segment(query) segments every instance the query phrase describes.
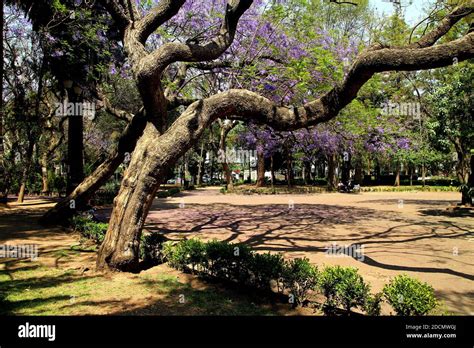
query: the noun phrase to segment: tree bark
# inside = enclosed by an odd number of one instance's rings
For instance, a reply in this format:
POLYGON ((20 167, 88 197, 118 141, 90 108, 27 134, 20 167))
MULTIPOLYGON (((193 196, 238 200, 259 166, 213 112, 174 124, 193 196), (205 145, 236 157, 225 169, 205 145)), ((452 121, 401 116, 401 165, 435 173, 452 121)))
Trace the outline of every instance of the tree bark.
POLYGON ((265 185, 265 160, 263 151, 261 151, 257 150, 257 174, 256 187, 264 187, 265 185))
POLYGON ((337 161, 336 154, 332 154, 328 156, 328 176, 327 180, 328 184, 328 189, 329 191, 333 191, 337 189, 337 182, 336 171, 337 161))
MULTIPOLYGON (((201 107, 197 104, 193 105, 162 135, 152 122, 148 122, 132 156, 132 160, 124 175, 119 193, 114 200, 114 205, 105 239, 99 250, 97 264, 99 270, 113 269, 125 271, 137 271, 139 263, 139 247, 142 228, 156 192, 164 176, 165 169, 174 165, 177 160, 198 141, 202 133, 213 121, 203 115, 209 115, 209 109, 201 107), (196 114, 201 115, 201 122, 196 122, 196 114)), ((213 110, 215 106, 210 106, 213 110)))
POLYGON ((394 185, 395 186, 399 187, 400 185, 400 164, 398 163, 396 163, 396 173, 394 185))
MULTIPOLYGON (((66 192, 69 194, 84 180, 84 164, 83 151, 84 147, 83 142, 83 119, 82 115, 74 115, 72 116, 68 116, 68 136, 67 159, 68 171, 66 192)), ((75 96, 69 100, 76 103, 81 101, 82 99, 75 96)))
POLYGON ((304 181, 305 185, 311 185, 311 163, 308 161, 304 161, 303 166, 304 164, 303 169, 304 173, 303 178, 304 176, 304 181))
POLYGON ((472 189, 472 166, 472 156, 469 151, 464 149, 459 139, 458 138, 456 146, 458 157, 458 161, 456 167, 456 172, 458 180, 461 185, 461 189, 462 197, 461 204, 471 206, 472 204, 472 198, 469 193, 469 190, 472 189))
POLYGON ((363 176, 362 169, 362 165, 360 161, 358 159, 355 164, 354 183, 358 185, 362 185, 363 176))
POLYGON ((226 144, 227 136, 230 131, 235 125, 234 123, 229 123, 223 122, 219 120, 220 128, 219 147, 219 151, 221 156, 223 173, 226 181, 227 189, 231 191, 234 189, 233 182, 232 173, 228 162, 227 161, 227 157, 226 144))
MULTIPOLYGON (((28 179, 28 175, 31 167, 32 158, 34 149, 34 143, 33 139, 29 139, 29 142, 25 158, 24 168, 23 168, 21 181, 20 188, 17 200, 18 203, 23 203, 26 189, 26 183, 28 179)), ((32 137, 31 133, 30 136, 32 137)))
POLYGON ((199 162, 198 160, 197 186, 198 184, 198 186, 202 185, 203 173, 204 173, 203 169, 204 163, 204 157, 203 159, 204 151, 204 142, 201 143, 199 162))
POLYGON ((48 224, 66 223, 73 214, 79 209, 86 205, 88 201, 91 197, 113 174, 119 165, 123 163, 126 156, 130 156, 134 149, 137 141, 142 133, 146 123, 143 113, 139 112, 125 129, 122 134, 118 142, 118 145, 114 152, 82 182, 65 198, 58 203, 41 217, 40 222, 47 225, 48 224), (74 208, 71 208, 71 201, 74 201, 74 208))

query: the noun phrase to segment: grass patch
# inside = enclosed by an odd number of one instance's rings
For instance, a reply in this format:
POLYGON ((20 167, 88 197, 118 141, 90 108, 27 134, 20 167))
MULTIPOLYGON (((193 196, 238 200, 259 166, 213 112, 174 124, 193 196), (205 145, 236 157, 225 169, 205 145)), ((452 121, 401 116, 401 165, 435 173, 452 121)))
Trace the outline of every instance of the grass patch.
POLYGON ((197 289, 186 282, 182 282, 164 266, 158 274, 115 274, 107 276, 100 274, 85 275, 78 270, 46 267, 30 262, 17 262, 12 269, 4 269, 0 271, 0 315, 84 315, 88 314, 161 315, 269 315, 271 311, 255 304, 247 296, 241 295, 230 290, 213 288, 197 289), (184 296, 184 303, 182 303, 180 296, 184 296))

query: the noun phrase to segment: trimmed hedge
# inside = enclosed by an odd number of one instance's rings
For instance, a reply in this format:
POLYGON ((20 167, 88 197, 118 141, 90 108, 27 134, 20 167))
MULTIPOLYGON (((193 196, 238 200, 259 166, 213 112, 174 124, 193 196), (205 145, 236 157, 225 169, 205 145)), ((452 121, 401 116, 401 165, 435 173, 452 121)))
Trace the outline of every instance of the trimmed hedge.
MULTIPOLYGON (((321 292, 326 298, 323 308, 326 314, 334 313, 336 309, 343 308, 348 315, 352 308, 357 308, 369 315, 380 315, 381 302, 385 300, 390 304, 398 315, 427 315, 438 305, 432 286, 405 275, 399 275, 386 284, 381 293, 371 295, 369 286, 355 268, 336 266, 327 266, 320 273, 317 267, 312 265, 307 258, 297 258, 287 261, 279 254, 259 254, 251 250, 249 246, 242 244, 233 244, 214 240, 207 243, 194 238, 177 242, 164 242, 165 238, 160 234, 153 233, 141 236, 140 257, 146 264, 155 265, 167 261, 170 266, 184 272, 193 273, 201 277, 236 283, 263 291, 287 294, 290 302, 295 306, 306 305, 310 293, 316 291, 321 292)), ((104 239, 108 224, 93 221, 91 217, 78 215, 72 218, 71 223, 74 229, 86 238, 100 244, 104 239)))
POLYGON ((287 261, 279 254, 257 254, 244 244, 233 244, 214 240, 206 242, 195 239, 190 239, 177 242, 167 242, 163 244, 163 261, 168 261, 171 266, 182 271, 196 274, 201 277, 235 283, 259 290, 276 292, 282 294, 288 294, 289 302, 296 306, 302 306, 309 302, 308 297, 311 292, 320 291, 326 298, 323 308, 326 314, 334 313, 338 309, 344 309, 346 314, 350 313, 353 308, 357 308, 369 315, 380 315, 381 304, 385 298, 394 307, 398 314, 411 315, 422 315, 426 314, 435 307, 437 302, 430 286, 415 279, 404 276, 397 277, 385 286, 382 293, 371 294, 369 286, 355 268, 336 266, 327 266, 320 272, 316 266, 311 265, 307 258, 297 258, 287 261), (401 297, 406 298, 404 303, 395 302, 401 297))
POLYGON ((204 242, 194 239, 190 239, 174 243, 168 242, 164 244, 163 253, 170 266, 185 272, 195 273, 202 277, 237 283, 265 291, 273 291, 275 284, 277 293, 283 293, 287 288, 294 305, 301 305, 306 301, 309 290, 314 290, 317 283, 317 269, 311 265, 307 259, 297 259, 286 262, 280 254, 256 254, 250 247, 243 244, 234 244, 217 241, 204 242))

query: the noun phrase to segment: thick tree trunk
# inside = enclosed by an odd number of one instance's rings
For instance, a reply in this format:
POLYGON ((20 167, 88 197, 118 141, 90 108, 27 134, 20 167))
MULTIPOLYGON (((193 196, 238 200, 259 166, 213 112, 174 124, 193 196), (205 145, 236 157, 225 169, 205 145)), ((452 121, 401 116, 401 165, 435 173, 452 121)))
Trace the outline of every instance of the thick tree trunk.
POLYGON ((97 265, 98 270, 113 269, 127 271, 138 271, 139 259, 139 247, 142 228, 158 187, 165 174, 166 168, 173 166, 178 159, 198 141, 202 133, 210 124, 211 120, 202 118, 201 122, 196 122, 196 114, 202 112, 205 116, 208 111, 207 107, 203 109, 197 104, 190 108, 162 135, 153 123, 149 122, 138 142, 130 163, 124 175, 119 193, 114 200, 114 205, 105 239, 99 250, 97 265))
POLYGON ((270 162, 271 180, 271 185, 272 193, 275 193, 275 187, 274 189, 275 179, 274 165, 274 161, 273 154, 270 158, 270 162))
POLYGON ((227 188, 229 190, 233 190, 234 186, 233 185, 233 180, 230 168, 228 164, 227 163, 223 163, 222 165, 225 177, 227 188))
POLYGON ((163 175, 163 168, 169 165, 163 160, 167 155, 155 147, 159 134, 151 123, 146 128, 143 135, 140 139, 133 154, 131 162, 124 175, 119 193, 114 200, 114 205, 105 239, 99 250, 97 268, 101 270, 110 268, 125 271, 138 271, 139 261, 139 247, 142 228, 151 205, 163 175))
POLYGON ((328 156, 328 176, 327 180, 328 184, 328 189, 329 191, 333 191, 337 189, 337 180, 336 173, 337 159, 335 154, 333 154, 328 156))
POLYGON ((424 162, 421 167, 422 177, 422 186, 425 187, 426 179, 426 168, 424 164, 424 162))
POLYGON ((341 175, 341 181, 345 184, 343 185, 348 185, 350 178, 351 161, 350 156, 347 158, 345 158, 343 159, 341 175))
POLYGON ((124 162, 125 156, 129 157, 134 149, 138 139, 142 133, 146 123, 144 115, 140 112, 132 120, 123 132, 119 140, 117 148, 111 156, 94 170, 95 171, 82 182, 65 198, 48 211, 45 214, 39 221, 44 224, 50 224, 65 223, 74 214, 77 209, 81 209, 91 197, 114 173, 118 166, 124 162))
POLYGON ((472 160, 472 156, 469 151, 465 151, 461 146, 458 146, 458 161, 456 167, 456 172, 458 180, 462 187, 461 189, 462 197, 461 205, 472 205, 472 198, 469 194, 469 190, 473 187, 472 184, 472 160))
POLYGON ((264 187, 265 185, 265 161, 263 151, 257 151, 257 174, 256 187, 264 187))

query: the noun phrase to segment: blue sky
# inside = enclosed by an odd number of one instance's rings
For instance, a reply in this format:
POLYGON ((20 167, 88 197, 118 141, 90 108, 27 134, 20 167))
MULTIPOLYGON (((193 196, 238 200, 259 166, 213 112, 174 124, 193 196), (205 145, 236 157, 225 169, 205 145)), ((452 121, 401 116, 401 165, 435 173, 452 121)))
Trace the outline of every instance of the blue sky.
MULTIPOLYGON (((435 3, 435 0, 411 0, 412 4, 409 6, 410 0, 401 0, 404 9, 406 21, 410 24, 415 24, 423 18, 423 8, 426 8, 427 5, 435 3)), ((377 9, 378 12, 388 14, 392 14, 394 11, 394 6, 387 0, 369 0, 372 7, 377 9)))

